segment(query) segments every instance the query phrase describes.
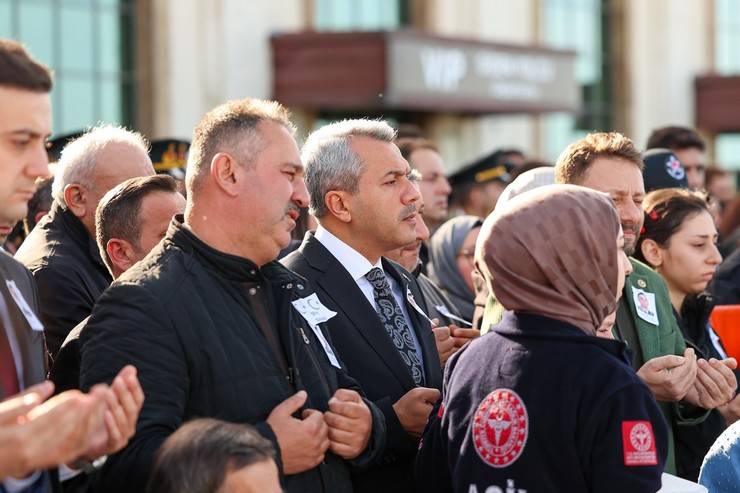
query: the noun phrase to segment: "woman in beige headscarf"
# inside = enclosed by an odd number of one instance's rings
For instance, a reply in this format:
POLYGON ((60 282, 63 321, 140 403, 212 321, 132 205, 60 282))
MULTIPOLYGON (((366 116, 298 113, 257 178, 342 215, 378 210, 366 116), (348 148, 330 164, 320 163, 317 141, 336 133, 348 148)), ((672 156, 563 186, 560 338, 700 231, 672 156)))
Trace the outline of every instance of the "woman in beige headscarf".
POLYGON ((580 187, 554 184, 520 195, 485 221, 475 255, 487 282, 507 311, 502 322, 482 337, 462 349, 447 362, 443 397, 426 428, 417 461, 418 490, 432 492, 611 492, 652 493, 658 490, 667 452, 667 428, 651 393, 630 368, 623 342, 595 337, 597 328, 614 309, 630 265, 623 252, 623 236, 615 207, 606 195, 580 187))

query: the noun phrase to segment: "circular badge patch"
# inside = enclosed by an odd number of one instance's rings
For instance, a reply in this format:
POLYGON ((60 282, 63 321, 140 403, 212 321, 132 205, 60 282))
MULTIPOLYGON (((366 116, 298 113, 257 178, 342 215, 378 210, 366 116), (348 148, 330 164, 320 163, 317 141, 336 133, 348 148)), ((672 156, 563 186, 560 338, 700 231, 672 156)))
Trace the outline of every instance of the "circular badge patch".
POLYGON ((517 393, 510 389, 502 388, 493 391, 479 404, 473 419, 472 432, 475 449, 480 458, 488 465, 495 468, 502 468, 511 465, 521 454, 525 446, 528 435, 528 414, 523 401, 517 393))
POLYGON ((685 172, 683 167, 679 160, 674 156, 671 155, 666 161, 666 172, 672 177, 676 180, 682 180, 685 176, 685 172))
POLYGON ((644 452, 650 450, 652 446, 652 431, 643 422, 639 422, 633 426, 630 432, 630 442, 634 449, 640 452, 644 452))

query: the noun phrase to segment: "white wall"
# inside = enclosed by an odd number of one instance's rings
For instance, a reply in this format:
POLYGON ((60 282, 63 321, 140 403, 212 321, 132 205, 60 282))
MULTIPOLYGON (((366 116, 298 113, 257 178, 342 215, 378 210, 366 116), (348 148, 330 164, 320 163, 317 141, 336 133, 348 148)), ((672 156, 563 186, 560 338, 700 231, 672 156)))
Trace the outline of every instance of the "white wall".
POLYGON ((168 136, 190 139, 193 128, 206 111, 227 100, 246 97, 268 98, 271 93, 272 73, 269 38, 273 32, 302 29, 304 20, 304 2, 300 0, 245 1, 241 0, 154 0, 153 7, 154 44, 153 49, 154 81, 154 125, 153 138, 168 136))
POLYGON ((672 124, 694 126, 694 78, 709 71, 711 67, 710 40, 711 13, 708 0, 628 0, 626 33, 628 50, 625 62, 629 72, 628 132, 640 148, 644 146, 651 131, 657 127, 672 124))

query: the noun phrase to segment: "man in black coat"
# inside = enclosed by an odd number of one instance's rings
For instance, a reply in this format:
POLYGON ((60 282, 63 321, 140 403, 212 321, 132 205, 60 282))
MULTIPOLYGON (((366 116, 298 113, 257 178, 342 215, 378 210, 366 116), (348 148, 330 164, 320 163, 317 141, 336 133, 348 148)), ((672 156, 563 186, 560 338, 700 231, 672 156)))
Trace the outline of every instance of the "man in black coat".
POLYGON ((306 169, 306 181, 311 198, 310 208, 319 223, 316 234, 308 233, 299 249, 282 260, 283 264, 305 277, 316 287, 319 301, 328 308, 328 327, 340 358, 346 362, 349 374, 358 381, 368 397, 384 412, 388 430, 386 451, 379 466, 354 477, 355 490, 373 492, 413 491, 413 460, 418 441, 432 406, 438 398, 441 384, 441 369, 431 325, 423 312, 424 298, 414 277, 397 264, 382 257, 387 251, 413 243, 420 198, 410 167, 393 142, 394 132, 386 123, 367 120, 352 120, 329 125, 313 133, 306 142, 302 154, 306 169))
POLYGON ((53 359, 67 335, 75 326, 91 313, 94 303, 111 282, 111 278, 100 256, 95 240, 95 211, 102 196, 120 182, 133 177, 153 175, 154 171, 147 152, 148 144, 140 134, 117 127, 105 126, 92 129, 66 146, 58 163, 52 190, 54 200, 50 213, 40 221, 14 256, 32 272, 39 289, 41 320, 44 325, 48 350, 53 359))
POLYGON ((133 362, 137 367, 147 397, 135 433, 128 447, 108 460, 96 488, 110 493, 144 491, 158 447, 184 422, 195 417, 211 417, 236 423, 250 423, 276 447, 282 480, 287 492, 351 492, 349 467, 361 468, 373 462, 384 446, 385 428, 382 414, 359 394, 357 384, 348 377, 323 327, 327 310, 319 305, 308 282, 273 260, 288 243, 300 207, 307 205, 308 197, 303 178, 303 169, 287 111, 277 103, 255 100, 227 102, 208 113, 195 129, 186 181, 188 199, 184 216, 175 217, 164 239, 147 257, 123 274, 100 298, 82 335, 80 381, 82 389, 109 380, 122 365, 133 362))

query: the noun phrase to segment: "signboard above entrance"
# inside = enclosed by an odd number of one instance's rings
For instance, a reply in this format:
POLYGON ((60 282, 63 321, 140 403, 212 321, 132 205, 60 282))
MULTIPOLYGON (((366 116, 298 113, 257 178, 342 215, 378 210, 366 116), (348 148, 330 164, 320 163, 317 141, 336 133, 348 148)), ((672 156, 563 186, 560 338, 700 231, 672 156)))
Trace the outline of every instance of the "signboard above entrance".
POLYGON ((575 52, 527 46, 519 46, 446 38, 405 31, 383 33, 304 33, 277 35, 272 38, 274 73, 274 98, 288 105, 323 110, 380 110, 385 109, 456 113, 534 113, 554 111, 578 111, 580 100, 579 87, 575 79, 575 52))

